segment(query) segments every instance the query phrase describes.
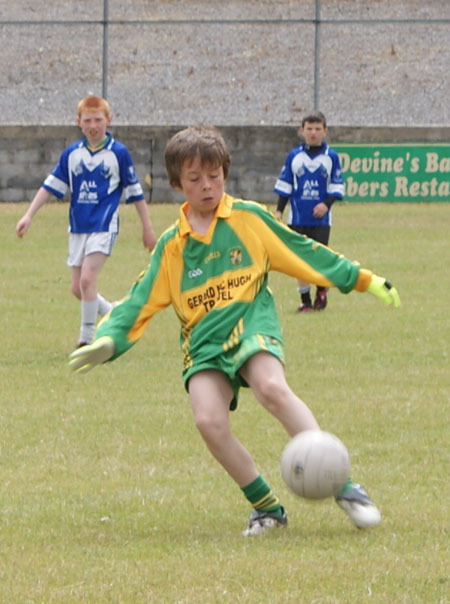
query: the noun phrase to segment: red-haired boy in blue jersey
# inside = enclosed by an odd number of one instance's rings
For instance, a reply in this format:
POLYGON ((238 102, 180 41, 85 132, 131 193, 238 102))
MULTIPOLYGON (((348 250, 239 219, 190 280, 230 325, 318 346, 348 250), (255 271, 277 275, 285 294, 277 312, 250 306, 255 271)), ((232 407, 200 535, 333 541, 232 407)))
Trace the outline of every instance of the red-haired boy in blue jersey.
POLYGON ((134 203, 141 222, 143 245, 151 252, 156 241, 148 214, 142 188, 137 179, 129 152, 125 146, 106 131, 112 119, 108 102, 100 97, 90 96, 79 101, 77 108, 77 123, 84 137, 71 144, 63 151, 57 164, 39 189, 27 210, 16 226, 17 236, 21 238, 25 235, 36 212, 52 197, 62 198, 70 192, 69 221, 69 237, 67 263, 71 272, 71 291, 81 302, 81 317, 77 348, 91 343, 94 337, 97 314, 103 316, 111 309, 111 304, 100 295, 97 289, 97 280, 99 273, 111 251, 119 229, 119 202, 123 192, 126 203, 134 203))

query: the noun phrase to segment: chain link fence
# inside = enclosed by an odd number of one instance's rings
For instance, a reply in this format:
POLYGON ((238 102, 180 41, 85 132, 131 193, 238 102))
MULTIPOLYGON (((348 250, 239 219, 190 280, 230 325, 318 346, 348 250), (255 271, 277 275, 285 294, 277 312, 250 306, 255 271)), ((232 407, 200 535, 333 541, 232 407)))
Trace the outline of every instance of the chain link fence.
POLYGON ((73 124, 76 102, 88 93, 106 96, 113 107, 114 123, 128 125, 168 125, 206 121, 221 125, 297 125, 303 112, 315 106, 323 109, 332 125, 415 126, 437 126, 450 123, 448 66, 450 62, 450 2, 446 0, 400 0, 394 3, 387 0, 283 0, 279 2, 247 0, 222 2, 195 0, 189 2, 132 0, 82 0, 63 3, 55 0, 36 0, 31 4, 25 0, 0 0, 0 43, 2 47, 0 125, 73 124))

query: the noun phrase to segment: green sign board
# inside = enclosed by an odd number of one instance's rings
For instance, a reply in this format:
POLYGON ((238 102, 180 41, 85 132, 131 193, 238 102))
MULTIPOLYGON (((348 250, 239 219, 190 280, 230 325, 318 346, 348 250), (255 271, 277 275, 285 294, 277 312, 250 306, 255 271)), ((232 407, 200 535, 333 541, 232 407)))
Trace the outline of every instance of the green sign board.
POLYGON ((338 144, 332 146, 339 154, 345 185, 345 200, 363 202, 450 202, 450 144, 338 144))

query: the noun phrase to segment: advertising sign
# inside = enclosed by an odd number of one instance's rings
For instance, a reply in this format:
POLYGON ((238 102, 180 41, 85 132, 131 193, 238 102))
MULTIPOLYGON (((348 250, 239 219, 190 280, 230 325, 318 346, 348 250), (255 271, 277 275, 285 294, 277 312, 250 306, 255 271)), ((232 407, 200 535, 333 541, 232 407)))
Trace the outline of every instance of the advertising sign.
POLYGON ((332 146, 339 154, 345 185, 345 201, 374 202, 450 202, 450 144, 337 144, 332 146))

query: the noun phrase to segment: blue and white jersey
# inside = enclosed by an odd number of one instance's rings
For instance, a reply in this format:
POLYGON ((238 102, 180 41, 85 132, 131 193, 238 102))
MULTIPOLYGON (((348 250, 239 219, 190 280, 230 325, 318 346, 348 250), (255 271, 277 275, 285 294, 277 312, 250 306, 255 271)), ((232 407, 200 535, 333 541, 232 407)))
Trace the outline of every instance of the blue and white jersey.
POLYGON ((118 232, 118 207, 123 191, 126 203, 139 201, 144 199, 142 188, 137 179, 129 152, 125 146, 117 141, 108 133, 109 139, 100 150, 92 152, 86 146, 86 139, 82 138, 68 146, 62 153, 56 166, 52 172, 45 180, 42 186, 58 198, 63 198, 70 190, 69 233, 118 232))
POLYGON ((303 144, 291 150, 288 154, 275 185, 274 192, 289 199, 289 212, 286 224, 296 226, 308 226, 331 225, 331 211, 326 212, 322 218, 316 218, 312 215, 314 206, 323 201, 328 197, 334 197, 339 200, 343 199, 344 187, 341 168, 337 153, 323 142, 318 153, 309 153, 307 145, 303 144))

